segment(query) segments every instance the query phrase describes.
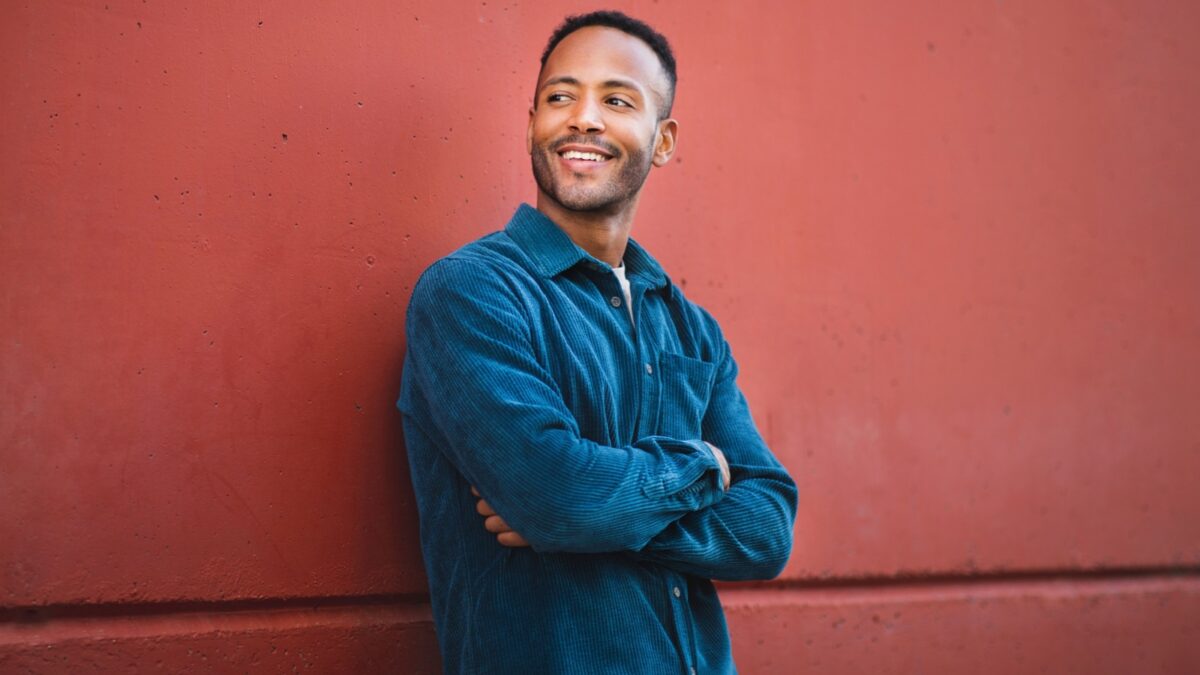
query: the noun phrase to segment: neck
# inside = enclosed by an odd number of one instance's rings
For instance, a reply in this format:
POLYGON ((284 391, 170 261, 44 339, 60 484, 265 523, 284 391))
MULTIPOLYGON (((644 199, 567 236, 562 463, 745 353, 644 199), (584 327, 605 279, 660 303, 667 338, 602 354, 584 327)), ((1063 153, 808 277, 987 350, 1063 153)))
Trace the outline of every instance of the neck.
POLYGON ((539 189, 536 208, 561 228, 575 244, 594 257, 614 267, 619 267, 623 258, 637 205, 637 197, 613 211, 592 211, 584 212, 567 209, 539 189))

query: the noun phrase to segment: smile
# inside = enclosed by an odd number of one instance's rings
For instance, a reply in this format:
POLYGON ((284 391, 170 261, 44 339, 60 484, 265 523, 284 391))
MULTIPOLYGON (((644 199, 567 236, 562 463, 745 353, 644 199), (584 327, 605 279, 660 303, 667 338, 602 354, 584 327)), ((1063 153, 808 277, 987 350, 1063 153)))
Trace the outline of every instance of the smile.
POLYGON ((606 161, 610 158, 595 152, 588 152, 573 150, 568 150, 560 153, 560 156, 568 160, 581 160, 595 162, 601 162, 606 161))
POLYGON ((586 172, 599 169, 606 166, 608 162, 617 156, 615 149, 610 149, 598 142, 581 139, 564 139, 556 146, 555 151, 568 169, 574 172, 586 172))

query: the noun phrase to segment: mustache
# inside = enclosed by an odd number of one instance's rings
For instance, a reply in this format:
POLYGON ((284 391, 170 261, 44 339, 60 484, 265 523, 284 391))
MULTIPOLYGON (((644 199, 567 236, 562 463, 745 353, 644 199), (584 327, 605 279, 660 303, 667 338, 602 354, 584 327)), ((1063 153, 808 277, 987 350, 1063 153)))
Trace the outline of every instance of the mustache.
POLYGON ((550 147, 551 151, 557 153, 560 148, 569 144, 588 145, 600 148, 610 155, 615 158, 619 157, 621 154, 618 148, 607 142, 599 138, 593 136, 576 134, 563 137, 553 142, 550 147))

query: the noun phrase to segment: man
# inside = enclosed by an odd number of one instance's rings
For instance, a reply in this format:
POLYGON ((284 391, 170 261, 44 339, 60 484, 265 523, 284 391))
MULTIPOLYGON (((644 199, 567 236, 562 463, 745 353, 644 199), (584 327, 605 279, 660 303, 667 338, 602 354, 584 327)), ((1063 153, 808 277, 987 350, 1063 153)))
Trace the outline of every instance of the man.
POLYGON ((623 13, 601 12, 570 18, 554 33, 543 55, 526 138, 538 190, 536 210, 522 204, 504 230, 470 244, 430 266, 414 289, 407 320, 408 345, 400 401, 436 625, 446 672, 733 673, 728 632, 712 581, 774 578, 787 562, 796 503, 796 486, 763 443, 735 381, 737 368, 715 319, 686 299, 651 256, 629 236, 643 184, 652 166, 666 166, 675 148, 678 123, 670 117, 676 77, 674 59, 664 37, 623 13))

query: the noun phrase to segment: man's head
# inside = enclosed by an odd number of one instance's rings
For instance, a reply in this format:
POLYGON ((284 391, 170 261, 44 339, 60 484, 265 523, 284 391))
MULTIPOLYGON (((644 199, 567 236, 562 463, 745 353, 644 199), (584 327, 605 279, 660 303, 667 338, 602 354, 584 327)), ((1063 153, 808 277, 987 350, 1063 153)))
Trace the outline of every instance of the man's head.
POLYGON ((659 97, 657 110, 660 120, 670 117, 677 79, 675 58, 667 39, 648 25, 641 21, 617 11, 597 11, 585 14, 567 17, 551 36, 541 56, 541 71, 545 70, 546 64, 551 54, 561 41, 571 34, 583 28, 594 26, 612 28, 637 38, 647 45, 655 54, 661 66, 665 80, 656 92, 659 97))
POLYGON ((674 58, 665 38, 643 23, 616 12, 597 12, 568 18, 552 36, 543 55, 528 130, 527 143, 540 193, 539 206, 543 197, 568 210, 614 212, 634 206, 651 166, 666 164, 674 150, 677 123, 669 117, 676 79, 674 58))

